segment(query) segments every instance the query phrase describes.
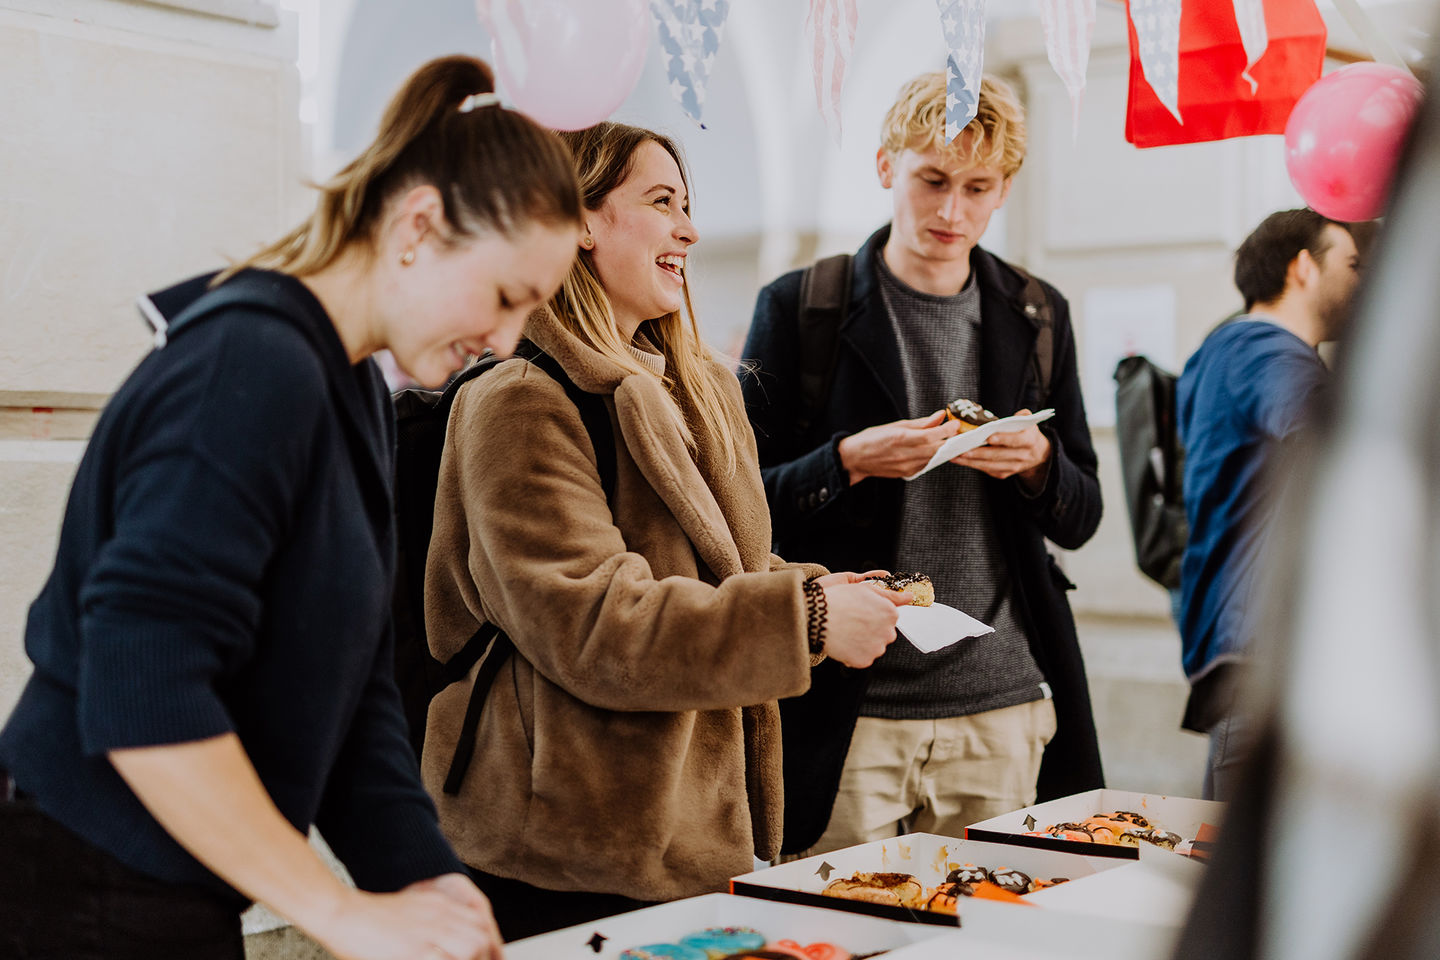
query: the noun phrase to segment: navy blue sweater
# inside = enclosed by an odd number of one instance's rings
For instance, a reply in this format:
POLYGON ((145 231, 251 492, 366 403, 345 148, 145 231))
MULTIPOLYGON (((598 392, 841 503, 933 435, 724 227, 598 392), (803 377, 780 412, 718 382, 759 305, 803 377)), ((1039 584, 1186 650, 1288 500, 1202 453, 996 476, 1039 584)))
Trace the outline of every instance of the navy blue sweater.
MULTIPOLYGON (((300 282, 279 274, 249 271, 230 281, 280 309, 237 304, 184 325, 137 367, 103 411, 72 486, 53 571, 29 614, 24 644, 36 668, 0 737, 0 763, 47 814, 123 862, 165 882, 204 885, 243 906, 240 896, 186 853, 147 812, 109 763, 105 753, 118 748, 180 743, 236 732, 281 814, 302 832, 315 823, 362 889, 387 891, 462 867, 441 835, 432 803, 421 785, 393 679, 389 603, 395 559, 391 496, 393 423, 385 385, 372 361, 352 365, 323 307, 300 282)), ((204 288, 192 281, 152 298, 173 320, 204 288)))

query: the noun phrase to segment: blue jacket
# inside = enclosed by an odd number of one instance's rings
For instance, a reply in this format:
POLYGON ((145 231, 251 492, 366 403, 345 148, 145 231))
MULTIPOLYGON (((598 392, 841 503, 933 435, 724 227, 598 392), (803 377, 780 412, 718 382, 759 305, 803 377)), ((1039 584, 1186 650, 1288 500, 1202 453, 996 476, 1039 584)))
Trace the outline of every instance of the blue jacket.
MULTIPOLYGON (((442 837, 408 740, 393 672, 389 614, 395 541, 390 493, 394 432, 387 391, 374 363, 351 364, 327 314, 301 282, 279 274, 248 270, 219 289, 244 292, 248 299, 182 325, 131 374, 103 411, 72 485, 52 573, 30 610, 24 645, 36 667, 0 736, 0 762, 46 814, 128 865, 162 881, 207 886, 242 906, 243 899, 183 850, 146 811, 106 759, 107 750, 193 741, 236 732, 279 811, 302 833, 315 823, 362 889, 389 890, 462 867, 442 837)), ((195 280, 151 299, 170 320, 189 306, 205 286, 195 280)))
POLYGON ((1215 330, 1188 361, 1177 385, 1177 423, 1186 452, 1183 485, 1189 534, 1181 568, 1181 623, 1183 667, 1193 683, 1218 664, 1242 658, 1251 638, 1252 594, 1257 584, 1273 514, 1272 491, 1275 467, 1283 443, 1300 429, 1329 375, 1314 348, 1286 329, 1267 321, 1239 319, 1215 330))
MULTIPOLYGON (((839 336, 839 350, 828 404, 806 432, 798 429, 798 319, 801 271, 790 272, 761 291, 743 357, 756 366, 743 384, 773 519, 777 554, 842 570, 894 568, 904 481, 870 478, 852 488, 838 456, 839 440, 862 429, 908 417, 903 372, 894 333, 879 290, 875 261, 889 236, 889 226, 875 232, 854 258, 849 310, 839 336)), ((989 503, 1033 653, 1053 692, 1059 728, 1044 756, 1037 789, 1041 800, 1104 786, 1083 661, 1065 592, 1072 587, 1044 546, 1047 538, 1066 548, 1078 548, 1096 532, 1102 508, 1096 463, 1081 396, 1067 301, 1052 287, 1045 288, 1054 310, 1054 369, 1049 392, 1039 390, 1031 373, 1037 322, 1022 311, 1023 278, 1000 259, 977 247, 970 260, 981 290, 981 404, 997 412, 1054 407, 1057 415, 1042 427, 1052 444, 1053 458, 1044 491, 1033 499, 1022 495, 1015 480, 986 480, 989 503)), ((827 824, 869 672, 826 661, 813 671, 811 693, 781 702, 786 794, 786 851, 808 848, 827 824)))

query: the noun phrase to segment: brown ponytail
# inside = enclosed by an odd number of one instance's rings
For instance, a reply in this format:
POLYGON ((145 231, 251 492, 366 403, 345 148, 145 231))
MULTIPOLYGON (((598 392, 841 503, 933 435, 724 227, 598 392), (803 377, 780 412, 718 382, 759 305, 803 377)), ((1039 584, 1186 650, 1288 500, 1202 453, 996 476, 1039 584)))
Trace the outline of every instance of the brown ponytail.
POLYGON ((457 55, 431 60, 412 74, 387 106, 376 138, 365 151, 321 187, 314 214, 287 235, 221 274, 216 283, 246 267, 268 268, 303 277, 329 266, 352 242, 368 242, 391 197, 424 183, 439 190, 446 219, 455 232, 466 237, 486 228, 510 235, 532 222, 559 225, 580 223, 580 206, 577 183, 569 151, 557 137, 522 114, 492 104, 460 111, 468 96, 495 90, 491 69, 479 59, 457 55))

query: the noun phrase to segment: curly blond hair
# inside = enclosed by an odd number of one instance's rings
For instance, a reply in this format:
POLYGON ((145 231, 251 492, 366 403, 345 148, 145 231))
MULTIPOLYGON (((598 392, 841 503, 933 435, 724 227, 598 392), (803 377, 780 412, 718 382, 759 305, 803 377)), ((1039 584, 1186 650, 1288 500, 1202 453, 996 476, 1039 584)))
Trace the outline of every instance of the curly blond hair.
MULTIPOLYGON (((986 74, 982 79, 976 116, 947 149, 969 161, 971 166, 988 165, 998 167, 1007 180, 1019 171, 1025 157, 1027 136, 1023 105, 1015 91, 1007 82, 986 74)), ((881 147, 893 157, 906 149, 922 151, 945 145, 946 74, 941 71, 922 74, 905 84, 883 120, 881 135, 881 147)))

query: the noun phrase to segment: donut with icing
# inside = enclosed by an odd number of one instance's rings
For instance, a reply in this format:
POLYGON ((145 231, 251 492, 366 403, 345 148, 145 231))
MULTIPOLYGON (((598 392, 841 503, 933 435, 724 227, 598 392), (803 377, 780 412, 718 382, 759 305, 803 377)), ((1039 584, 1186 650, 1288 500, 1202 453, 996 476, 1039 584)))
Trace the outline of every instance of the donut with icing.
POLYGON ((999 419, 996 415, 974 401, 960 397, 946 405, 945 414, 947 420, 954 420, 959 422, 961 432, 972 430, 986 423, 999 419))
POLYGON ((766 951, 773 951, 786 957, 795 957, 799 960, 851 960, 850 952, 832 943, 824 942, 816 942, 803 946, 793 940, 781 940, 766 946, 766 951))
POLYGON ((706 953, 696 948, 674 943, 656 943, 630 948, 620 954, 618 960, 712 960, 706 953))
POLYGON ((1006 892, 1020 895, 1030 892, 1032 880, 1030 876, 1018 870, 1011 868, 1000 868, 990 872, 988 880, 1006 892))
POLYGON ((922 906, 925 896, 925 889, 913 875, 893 872, 859 872, 848 878, 832 880, 822 891, 822 895, 878 904, 916 908, 922 906))
POLYGON ((959 882, 947 882, 941 884, 931 892, 924 905, 924 910, 952 915, 957 913, 957 904, 960 897, 973 895, 974 889, 971 884, 959 882))
POLYGON ((984 868, 971 863, 967 863, 950 871, 945 879, 947 884, 961 883, 966 884, 972 884, 988 879, 988 871, 984 868))
POLYGON ((681 938, 679 942, 683 946, 694 948, 702 951, 708 960, 715 960, 738 953, 761 948, 765 943, 765 937, 756 930, 746 927, 716 927, 705 929, 681 938))
POLYGON ((1144 841, 1173 851, 1184 839, 1177 834, 1157 828, 1147 830, 1137 831, 1137 838, 1144 841))
POLYGON ((911 606, 931 606, 934 601, 934 586, 928 575, 922 573, 896 574, 868 578, 891 590, 905 592, 911 595, 911 606))
POLYGON ((1107 818, 1128 823, 1136 827, 1143 828, 1150 828, 1155 826, 1143 816, 1137 813, 1126 811, 1117 811, 1107 815, 1107 818))

